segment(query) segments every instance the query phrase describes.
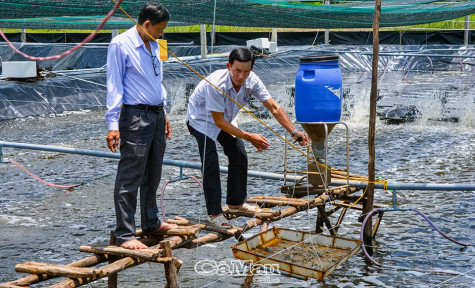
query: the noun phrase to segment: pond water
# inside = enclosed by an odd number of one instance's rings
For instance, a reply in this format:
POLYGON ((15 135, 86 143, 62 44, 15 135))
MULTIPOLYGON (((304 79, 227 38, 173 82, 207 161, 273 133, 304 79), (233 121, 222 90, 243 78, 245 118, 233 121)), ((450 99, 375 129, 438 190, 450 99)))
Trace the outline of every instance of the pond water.
MULTIPOLYGON (((3 148, 3 158, 18 162, 48 182, 65 185, 79 183, 83 185, 71 191, 49 187, 33 179, 12 164, 0 164, 0 282, 10 281, 27 275, 14 272, 14 265, 28 261, 65 264, 90 256, 77 250, 80 245, 107 242, 115 224, 112 196, 117 160, 59 153, 3 148)), ((473 287, 475 283, 474 262, 475 248, 469 247, 461 251, 460 247, 439 235, 417 214, 410 212, 386 212, 374 244, 374 258, 384 266, 378 267, 366 261, 361 251, 347 261, 322 282, 314 280, 304 281, 277 275, 255 277, 257 287, 473 287), (435 270, 452 272, 460 275, 428 273, 422 270, 435 270)), ((376 177, 387 179, 391 182, 421 183, 473 183, 475 164, 473 122, 446 123, 425 120, 401 125, 388 125, 378 120, 376 135, 376 177)), ((53 145, 107 151, 105 140, 107 126, 104 119, 104 108, 0 122, 1 139, 5 141, 53 145)), ((423 212, 442 230, 459 241, 474 244, 475 238, 474 213, 475 193, 466 191, 398 191, 398 207, 415 208, 423 212)), ((175 250, 174 255, 184 261, 179 277, 180 287, 241 287, 245 277, 236 275, 199 275, 193 268, 200 260, 209 259, 231 263, 234 259, 230 247, 238 242, 234 238, 223 242, 207 245, 191 250, 175 250)), ((206 218, 204 199, 196 182, 187 180, 168 184, 165 193, 165 210, 167 217, 182 216, 206 218)), ((242 129, 261 133, 272 142, 268 151, 258 152, 246 142, 251 170, 282 173, 284 145, 277 137, 246 115, 239 115, 242 129)), ((350 173, 367 175, 367 119, 362 111, 367 110, 367 101, 362 100, 360 113, 354 113, 343 120, 350 126, 350 173)), ((170 116, 174 136, 167 144, 165 158, 198 162, 199 158, 195 141, 187 132, 183 114, 175 113, 170 116)), ((162 264, 146 264, 119 273, 119 287, 157 287, 165 284, 162 264)), ((333 167, 342 168, 346 165, 344 129, 336 127, 329 137, 329 159, 333 167)), ((315 209, 308 213, 302 212, 273 224, 279 227, 308 231, 314 229, 316 213, 315 209)), ((250 178, 248 195, 280 195, 278 181, 250 178)), ((349 211, 339 231, 340 236, 358 240, 361 225, 357 220, 361 212, 349 211)), ((289 169, 305 169, 305 159, 296 152, 289 150, 289 169)), ((390 206, 392 197, 390 191, 375 190, 375 203, 390 206)), ((165 166, 162 183, 179 175, 179 167, 165 166)), ((267 118, 266 122, 280 133, 284 130, 274 121, 267 118)), ((198 170, 185 169, 185 175, 201 176, 198 170)), ((102 280, 89 285, 89 287, 108 287, 102 280)), ((247 237, 260 232, 255 228, 246 233, 247 237)), ((227 165, 220 148, 221 164, 227 165)), ((231 220, 236 225, 242 224, 243 220, 231 220)), ((225 174, 222 179, 225 186, 225 174)))

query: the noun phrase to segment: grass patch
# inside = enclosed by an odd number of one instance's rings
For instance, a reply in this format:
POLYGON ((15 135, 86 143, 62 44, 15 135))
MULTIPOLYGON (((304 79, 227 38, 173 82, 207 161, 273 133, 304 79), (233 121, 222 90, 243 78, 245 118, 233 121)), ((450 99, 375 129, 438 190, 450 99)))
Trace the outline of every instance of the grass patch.
MULTIPOLYGON (((465 17, 461 17, 454 19, 445 21, 426 24, 408 26, 394 27, 382 27, 380 31, 422 30, 452 30, 456 29, 460 30, 465 28, 465 17)), ((271 32, 273 28, 261 27, 248 27, 228 26, 216 25, 216 32, 271 32)), ((57 29, 26 29, 26 33, 90 33, 94 31, 92 30, 57 29)), ((168 27, 165 31, 165 33, 196 33, 200 32, 200 25, 192 25, 190 26, 178 26, 168 27)), ((325 29, 312 29, 290 28, 278 28, 278 32, 290 32, 313 31, 322 31, 325 29)), ((330 29, 333 31, 365 31, 372 30, 371 28, 355 29, 342 29, 330 29)), ((21 33, 20 29, 5 28, 1 30, 6 33, 21 33)), ((470 22, 469 20, 470 29, 475 29, 475 14, 469 16, 470 22)), ((206 25, 206 29, 209 33, 212 29, 212 25, 206 25)), ((111 33, 111 30, 100 30, 99 33, 111 33)), ((119 29, 120 34, 127 29, 119 29)))

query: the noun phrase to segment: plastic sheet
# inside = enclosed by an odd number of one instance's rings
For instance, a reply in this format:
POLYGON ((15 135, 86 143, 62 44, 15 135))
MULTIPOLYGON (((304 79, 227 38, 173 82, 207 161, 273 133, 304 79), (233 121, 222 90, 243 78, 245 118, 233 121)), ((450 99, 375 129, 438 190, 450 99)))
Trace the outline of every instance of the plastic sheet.
MULTIPOLYGON (((435 101, 440 114, 430 117, 456 119, 461 117, 466 102, 472 105, 473 99, 473 81, 475 77, 473 52, 475 48, 471 47, 448 45, 412 46, 382 45, 380 50, 379 73, 379 91, 378 112, 383 117, 386 110, 401 105, 415 106, 424 115, 424 110, 435 111, 432 107, 427 107, 428 100, 435 101)), ((295 79, 300 57, 319 54, 339 54, 343 79, 343 115, 349 115, 363 111, 355 112, 355 108, 369 95, 371 76, 372 46, 320 45, 318 46, 280 46, 277 53, 260 57, 255 62, 254 70, 266 85, 274 98, 292 115, 295 92, 295 79)), ((59 76, 29 83, 0 80, 0 120, 97 107, 104 107, 106 99, 105 80, 105 73, 84 74, 89 70, 73 70, 61 72, 69 76, 59 76)), ((172 113, 185 113, 188 99, 201 78, 180 63, 165 62, 164 84, 168 93, 168 111, 172 113)), ((96 45, 92 44, 79 50, 74 54, 55 62, 51 61, 38 62, 39 66, 54 71, 71 69, 100 68, 106 64, 107 45, 96 45)), ((217 69, 226 68, 227 57, 186 61, 195 70, 205 76, 217 69)), ((62 52, 70 47, 66 44, 47 45, 32 44, 22 46, 22 50, 30 54, 45 56, 62 52)), ((178 56, 199 55, 200 46, 180 46, 169 48, 178 56)), ((3 60, 23 60, 4 45, 0 45, 0 55, 3 60)), ((236 45, 207 47, 215 53, 228 53, 236 45)), ((251 110, 263 117, 268 116, 267 111, 261 106, 251 101, 251 110)), ((414 108, 400 110, 414 111, 414 108)))

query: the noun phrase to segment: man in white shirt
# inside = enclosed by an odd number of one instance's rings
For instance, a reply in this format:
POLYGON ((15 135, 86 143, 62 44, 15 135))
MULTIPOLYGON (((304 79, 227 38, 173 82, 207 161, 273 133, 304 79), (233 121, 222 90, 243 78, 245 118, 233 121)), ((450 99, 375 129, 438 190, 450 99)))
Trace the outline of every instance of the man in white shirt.
POLYGON ((107 64, 107 104, 108 110, 105 116, 110 130, 106 138, 108 147, 112 152, 116 152, 120 138, 120 149, 121 157, 118 167, 114 191, 114 199, 117 225, 114 233, 116 244, 128 249, 142 249, 149 248, 135 237, 135 216, 138 191, 140 187, 141 227, 144 235, 150 234, 159 229, 165 229, 177 228, 175 224, 162 223, 158 218, 158 209, 156 201, 156 191, 159 185, 166 140, 171 138, 171 131, 169 123, 164 111, 166 103, 166 93, 162 83, 163 73, 159 45, 151 37, 156 39, 160 37, 167 26, 169 18, 168 10, 162 4, 151 3, 144 6, 139 16, 138 23, 145 31, 136 26, 119 35, 112 40, 108 49, 107 64))
POLYGON ((203 184, 209 223, 220 228, 230 228, 231 226, 223 216, 221 205, 221 188, 218 156, 216 149, 216 139, 220 144, 229 160, 228 169, 227 196, 226 200, 230 211, 242 211, 259 212, 258 208, 244 203, 247 195, 247 176, 248 160, 243 140, 249 141, 260 151, 267 149, 270 145, 262 134, 250 133, 238 128, 235 118, 241 108, 216 88, 218 88, 229 96, 242 106, 248 105, 251 94, 264 105, 300 145, 309 145, 307 134, 297 130, 282 107, 275 102, 258 76, 252 71, 255 57, 248 48, 237 48, 230 53, 226 69, 217 70, 206 78, 214 87, 203 79, 195 89, 189 100, 186 120, 190 133, 197 139, 203 170, 203 184))

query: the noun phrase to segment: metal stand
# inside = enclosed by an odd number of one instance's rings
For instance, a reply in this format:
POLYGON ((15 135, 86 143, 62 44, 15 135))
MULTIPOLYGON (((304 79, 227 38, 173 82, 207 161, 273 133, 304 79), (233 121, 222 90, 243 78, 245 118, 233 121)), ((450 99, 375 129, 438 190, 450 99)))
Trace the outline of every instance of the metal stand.
MULTIPOLYGON (((350 179, 349 172, 349 129, 347 124, 343 122, 297 122, 295 123, 302 124, 310 124, 323 125, 325 130, 324 148, 325 154, 325 167, 328 167, 328 125, 334 125, 341 124, 345 126, 346 134, 346 155, 347 161, 346 165, 347 179, 347 184, 349 187, 349 177, 350 179)), ((285 187, 287 172, 294 172, 296 171, 291 171, 287 169, 287 142, 285 143, 284 174, 284 185, 285 187)), ((325 169, 325 179, 327 179, 327 169, 325 169)), ((307 176, 303 176, 301 180, 302 180, 307 176)))

